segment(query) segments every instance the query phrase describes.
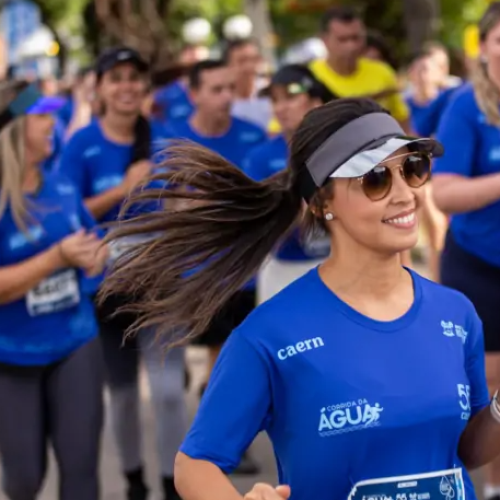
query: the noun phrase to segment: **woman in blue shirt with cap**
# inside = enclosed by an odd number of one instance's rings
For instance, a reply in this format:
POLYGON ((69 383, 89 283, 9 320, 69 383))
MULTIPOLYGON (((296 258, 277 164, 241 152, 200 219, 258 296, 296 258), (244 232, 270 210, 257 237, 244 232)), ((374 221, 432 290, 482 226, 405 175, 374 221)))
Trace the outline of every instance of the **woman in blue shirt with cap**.
POLYGON ((500 452, 500 406, 489 398, 485 379, 482 327, 472 304, 462 294, 425 279, 400 265, 399 253, 416 245, 424 185, 430 177, 431 158, 442 154, 442 146, 432 139, 410 139, 383 107, 368 99, 338 99, 309 112, 291 139, 289 168, 259 183, 210 151, 189 144, 171 149, 164 181, 175 181, 179 189, 140 192, 135 200, 161 199, 197 199, 198 205, 180 212, 170 211, 123 223, 110 238, 141 234, 143 226, 158 233, 158 238, 133 249, 124 265, 107 278, 103 293, 131 290, 141 295, 134 307, 143 323, 183 327, 191 336, 201 332, 216 310, 253 274, 295 221, 306 201, 310 225, 319 225, 331 235, 332 256, 256 309, 232 334, 221 353, 194 422, 176 460, 176 484, 184 500, 242 499, 227 477, 256 433, 265 430, 273 443, 281 486, 257 485, 244 498, 255 500, 363 499, 368 497, 433 499, 438 498, 476 498, 468 471, 487 463, 500 452), (210 258, 209 266, 195 267, 210 258))
POLYGON ((70 181, 58 174, 48 172, 40 166, 51 150, 51 136, 54 123, 53 113, 64 103, 58 98, 43 97, 35 85, 1 90, 9 93, 10 106, 0 114, 0 412, 0 456, 2 465, 4 493, 9 500, 34 500, 42 487, 47 467, 47 441, 51 443, 59 468, 59 500, 99 500, 98 474, 99 450, 103 414, 102 399, 102 361, 90 288, 89 278, 101 273, 107 254, 95 229, 95 223, 70 181))
MULTIPOLYGON (((436 204, 442 211, 452 216, 441 259, 441 282, 465 294, 475 306, 483 324, 485 340, 487 380, 492 394, 500 383, 500 144, 500 59, 498 49, 498 42, 500 35, 500 2, 493 2, 479 23, 482 57, 480 64, 472 78, 472 83, 465 85, 455 93, 441 121, 437 136, 446 149, 447 154, 436 162, 433 189, 436 204)), ((485 469, 485 486, 484 495, 487 500, 500 498, 500 459, 485 469)))
MULTIPOLYGON (((148 67, 137 52, 126 47, 117 47, 103 52, 96 63, 97 86, 96 90, 104 110, 101 117, 75 134, 64 149, 59 168, 75 182, 88 208, 101 224, 116 222, 123 201, 139 182, 143 181, 153 167, 152 155, 163 138, 163 130, 142 116, 141 109, 147 91, 148 67)), ((97 312, 106 368, 106 376, 110 391, 111 414, 122 470, 127 483, 127 500, 145 500, 148 495, 143 469, 143 460, 141 446, 139 379, 139 361, 143 361, 149 378, 157 424, 160 465, 165 500, 174 500, 178 498, 174 487, 173 476, 174 457, 187 427, 187 419, 184 392, 184 348, 173 350, 167 356, 153 348, 154 330, 146 329, 136 338, 123 341, 123 333, 135 319, 134 315, 125 314, 112 317, 119 307, 131 297, 126 293, 111 298, 98 308, 97 312)), ((116 260, 120 255, 122 244, 110 246, 111 260, 116 260)), ((154 202, 145 206, 135 206, 133 212, 154 210, 158 205, 154 202)))
MULTIPOLYGON (((288 143, 307 112, 331 100, 334 96, 321 82, 317 81, 310 69, 306 66, 294 64, 284 66, 273 75, 270 85, 261 92, 270 96, 275 116, 280 125, 282 133, 252 150, 245 160, 243 167, 246 174, 257 181, 261 181, 285 169, 287 165, 288 151, 288 143)), ((303 234, 299 224, 283 242, 259 273, 258 282, 258 302, 263 302, 325 259, 330 251, 329 236, 321 230, 317 235, 303 234)))

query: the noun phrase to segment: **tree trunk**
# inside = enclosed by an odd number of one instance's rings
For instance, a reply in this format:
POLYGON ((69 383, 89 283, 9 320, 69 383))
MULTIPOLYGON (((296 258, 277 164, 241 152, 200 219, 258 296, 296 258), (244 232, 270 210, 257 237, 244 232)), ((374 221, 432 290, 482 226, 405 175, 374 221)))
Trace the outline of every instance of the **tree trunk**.
POLYGON ((275 57, 272 36, 273 32, 269 9, 268 0, 245 0, 244 5, 246 14, 250 19, 253 25, 253 36, 260 41, 264 59, 269 65, 274 66, 275 62, 275 57))
POLYGON ((435 38, 439 28, 439 0, 403 0, 403 10, 407 34, 408 46, 411 54, 419 51, 426 42, 435 38))
POLYGON ((164 67, 171 61, 172 55, 169 49, 169 39, 165 21, 172 0, 141 0, 137 2, 130 0, 95 0, 95 6, 97 17, 100 22, 103 31, 122 44, 130 46, 136 50, 151 64, 153 68, 164 67))

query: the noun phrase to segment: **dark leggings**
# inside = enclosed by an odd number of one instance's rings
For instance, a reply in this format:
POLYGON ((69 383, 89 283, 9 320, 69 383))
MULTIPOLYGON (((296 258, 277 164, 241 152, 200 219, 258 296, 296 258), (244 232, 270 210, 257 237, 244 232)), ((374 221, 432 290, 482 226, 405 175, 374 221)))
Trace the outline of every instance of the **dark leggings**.
POLYGON ((99 448, 103 417, 102 384, 102 358, 99 340, 94 339, 77 350, 59 363, 38 369, 20 369, 0 367, 0 455, 2 460, 4 491, 9 500, 35 500, 40 490, 45 476, 47 464, 47 441, 53 446, 59 470, 59 500, 99 500, 98 474, 99 448))

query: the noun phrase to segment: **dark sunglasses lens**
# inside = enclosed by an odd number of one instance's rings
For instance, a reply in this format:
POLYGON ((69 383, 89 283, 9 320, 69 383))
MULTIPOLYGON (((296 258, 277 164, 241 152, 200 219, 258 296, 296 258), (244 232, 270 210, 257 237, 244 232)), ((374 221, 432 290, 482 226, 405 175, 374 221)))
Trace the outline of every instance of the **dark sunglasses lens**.
POLYGON ((363 190, 366 196, 371 200, 375 201, 383 199, 390 191, 392 184, 392 175, 390 169, 382 165, 379 165, 363 176, 362 181, 363 190))
POLYGON ((403 174, 406 181, 410 187, 417 188, 423 185, 429 180, 431 172, 431 160, 429 156, 424 154, 412 154, 406 158, 403 164, 403 174))

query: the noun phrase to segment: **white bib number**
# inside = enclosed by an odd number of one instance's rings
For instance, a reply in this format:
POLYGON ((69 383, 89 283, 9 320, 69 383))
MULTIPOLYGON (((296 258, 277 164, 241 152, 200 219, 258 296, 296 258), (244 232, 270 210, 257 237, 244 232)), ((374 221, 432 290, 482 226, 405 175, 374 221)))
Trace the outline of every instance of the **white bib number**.
POLYGON ((371 480, 361 481, 354 486, 349 495, 348 500, 465 500, 463 477, 461 468, 446 470, 430 473, 382 478, 371 480))
POLYGON ((52 313, 67 309, 74 306, 80 302, 80 294, 77 274, 74 269, 67 269, 51 276, 45 279, 26 294, 26 304, 28 312, 31 316, 35 316, 52 313))

